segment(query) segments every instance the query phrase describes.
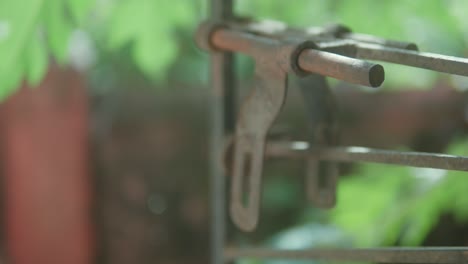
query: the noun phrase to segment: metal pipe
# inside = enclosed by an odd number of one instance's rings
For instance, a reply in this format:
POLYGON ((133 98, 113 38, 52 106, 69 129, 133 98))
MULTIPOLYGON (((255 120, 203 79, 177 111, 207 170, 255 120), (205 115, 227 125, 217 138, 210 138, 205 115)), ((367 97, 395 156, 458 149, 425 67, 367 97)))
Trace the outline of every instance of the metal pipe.
POLYGON ((330 147, 314 151, 310 150, 307 142, 271 142, 267 144, 266 154, 271 157, 279 157, 306 158, 312 155, 321 160, 339 161, 348 162, 368 162, 408 166, 451 170, 460 171, 468 171, 468 157, 443 154, 415 152, 404 152, 388 150, 381 150, 362 147, 330 147))
MULTIPOLYGON (((210 145, 210 181, 211 199, 210 203, 211 207, 211 223, 210 238, 211 264, 220 264, 224 263, 224 259, 223 250, 225 242, 226 231, 225 222, 226 209, 225 192, 226 185, 222 167, 219 161, 219 157, 222 156, 224 142, 226 113, 233 112, 226 108, 226 106, 233 106, 232 97, 234 93, 233 75, 233 54, 226 52, 213 52, 211 55, 211 81, 212 91, 210 99, 210 120, 211 124, 210 145)), ((232 17, 233 7, 233 0, 211 0, 211 19, 218 21, 232 17)))
POLYGON ((468 76, 468 59, 431 53, 420 52, 386 47, 380 45, 366 44, 358 44, 356 58, 383 61, 426 69, 452 74, 464 76, 468 76))
POLYGON ((415 248, 407 248, 399 247, 397 248, 379 248, 357 249, 319 249, 297 250, 281 250, 273 249, 251 248, 244 249, 236 248, 229 248, 225 249, 225 255, 228 260, 242 258, 269 259, 283 259, 306 260, 338 261, 349 262, 393 263, 433 264, 440 263, 466 263, 468 260, 468 247, 437 247, 415 248))
POLYGON ((344 80, 351 83, 373 87, 377 87, 381 85, 385 78, 384 68, 381 65, 368 62, 327 52, 311 49, 307 49, 300 54, 298 60, 298 65, 302 70, 338 79, 344 80))

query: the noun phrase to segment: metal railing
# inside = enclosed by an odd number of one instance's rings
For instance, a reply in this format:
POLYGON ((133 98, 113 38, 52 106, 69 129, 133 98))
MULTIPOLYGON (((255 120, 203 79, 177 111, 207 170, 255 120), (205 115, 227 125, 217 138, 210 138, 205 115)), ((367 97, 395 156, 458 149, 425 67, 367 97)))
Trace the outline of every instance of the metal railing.
POLYGON ((240 229, 247 232, 256 229, 259 217, 260 191, 264 156, 268 156, 307 160, 307 180, 309 197, 317 207, 328 208, 333 207, 336 201, 336 187, 338 179, 337 162, 367 162, 464 171, 468 171, 468 157, 431 153, 390 151, 351 146, 339 146, 335 114, 336 107, 324 77, 332 77, 348 82, 377 88, 385 80, 384 68, 380 65, 363 59, 378 60, 453 74, 468 76, 468 59, 420 52, 414 43, 389 40, 353 32, 345 26, 335 25, 303 29, 291 28, 280 22, 259 22, 233 17, 233 1, 211 0, 211 20, 201 24, 196 36, 198 45, 212 52, 211 68, 212 86, 211 114, 212 132, 211 136, 212 238, 212 263, 221 263, 243 257, 277 259, 310 259, 330 261, 361 261, 385 263, 468 263, 468 248, 393 248, 282 250, 255 248, 225 248, 226 218, 226 185, 221 158, 229 152, 230 173, 232 178, 230 200, 230 212, 232 220, 240 229), (299 82, 308 111, 311 137, 308 142, 267 142, 266 137, 269 129, 280 111, 286 96, 288 74, 295 74, 302 77, 299 82), (255 85, 242 105, 238 117, 234 119, 236 94, 232 52, 239 52, 251 56, 256 62, 255 85), (232 144, 225 149, 225 136, 233 133, 232 144), (249 185, 245 194, 244 180, 249 185))

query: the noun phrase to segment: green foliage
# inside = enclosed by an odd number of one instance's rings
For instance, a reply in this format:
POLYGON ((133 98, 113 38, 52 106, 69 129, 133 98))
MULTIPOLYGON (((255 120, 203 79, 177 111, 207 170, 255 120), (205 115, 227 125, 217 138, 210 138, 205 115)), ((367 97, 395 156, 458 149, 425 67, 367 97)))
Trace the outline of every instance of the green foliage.
POLYGON ((395 242, 402 227, 407 208, 411 206, 411 195, 414 191, 413 189, 417 186, 408 168, 400 167, 396 167, 382 168, 382 165, 373 165, 364 165, 352 175, 340 181, 339 199, 336 207, 332 212, 332 222, 351 234, 356 238, 356 245, 361 246, 388 245, 395 242))
POLYGON ((261 19, 273 19, 283 21, 291 25, 300 26, 320 25, 325 22, 329 22, 335 18, 333 7, 336 1, 324 0, 309 1, 305 0, 297 0, 293 3, 288 1, 280 1, 258 0, 254 1, 246 0, 238 0, 236 3, 236 11, 240 14, 261 19))
POLYGON ((94 5, 94 0, 68 0, 68 6, 67 10, 68 10, 71 17, 76 24, 76 25, 80 26, 84 24, 85 24, 86 18, 88 18, 89 13, 91 9, 94 5))
MULTIPOLYGON (((68 40, 71 32, 77 28, 87 31, 103 54, 118 54, 124 51, 129 51, 132 62, 147 76, 154 80, 163 80, 167 78, 170 67, 174 66, 183 80, 201 80, 200 76, 206 73, 206 56, 201 56, 193 46, 192 35, 196 26, 206 13, 206 1, 202 0, 191 1, 187 0, 166 1, 162 0, 110 0, 106 1, 84 0, 2 0, 0 4, 0 58, 3 62, 0 68, 0 100, 17 87, 23 78, 33 85, 38 83, 46 71, 50 57, 62 64, 67 64, 68 40)), ((339 22, 347 25, 357 32, 379 35, 384 37, 415 42, 424 50, 453 55, 461 55, 465 52, 468 38, 468 25, 464 10, 468 9, 468 1, 454 0, 375 1, 371 0, 298 0, 293 3, 286 1, 254 0, 236 0, 236 13, 257 18, 269 18, 281 20, 293 25, 300 26, 321 25, 333 22, 339 22)), ((393 87, 403 86, 428 87, 437 77, 435 73, 401 66, 386 65, 387 73, 386 84, 393 87)))
POLYGON ((178 53, 178 46, 175 29, 177 28, 190 26, 194 24, 196 20, 196 13, 193 5, 188 2, 152 0, 129 0, 121 2, 115 6, 110 19, 110 24, 108 36, 108 46, 110 50, 116 50, 123 47, 127 44, 131 44, 132 56, 135 61, 142 71, 151 76, 162 78, 167 68, 168 63, 174 61, 178 53))
POLYGON ((45 74, 47 69, 48 63, 48 56, 45 45, 44 41, 35 41, 27 44, 25 54, 27 60, 26 63, 26 78, 31 84, 35 84, 39 83, 42 78, 45 74))
POLYGON ((0 99, 4 98, 20 85, 21 81, 24 75, 27 81, 34 86, 41 80, 47 70, 49 57, 49 51, 54 59, 62 64, 66 63, 67 50, 68 46, 68 39, 73 28, 83 21, 92 3, 92 0, 29 0, 25 1, 5 0, 0 1, 0 59, 2 62, 0 65, 0 99), (72 14, 71 18, 67 16, 68 12, 72 14))
POLYGON ((110 1, 106 4, 95 5, 95 0, 27 0, 23 1, 3 0, 0 4, 0 58, 2 62, 0 69, 0 99, 4 98, 20 85, 23 75, 32 86, 40 82, 48 67, 49 56, 62 65, 67 63, 68 47, 70 35, 75 28, 81 28, 89 32, 94 40, 101 42, 97 44, 106 52, 120 53, 123 47, 130 46, 131 56, 139 68, 149 77, 156 79, 162 79, 165 75, 170 64, 174 62, 179 53, 179 43, 181 39, 178 33, 185 34, 182 40, 187 41, 196 25, 201 13, 198 9, 201 5, 199 1, 130 0, 110 1))
MULTIPOLYGON (((35 40, 32 36, 36 35, 35 26, 41 17, 41 13, 43 6, 43 0, 28 1, 31 8, 24 9, 24 4, 19 1, 2 1, 0 5, 0 17, 2 32, 0 42, 0 58, 2 62, 0 65, 0 96, 4 97, 12 88, 16 86, 26 69, 26 59, 23 51, 27 49, 27 44, 35 40)), ((37 52, 31 52, 33 55, 37 52)))

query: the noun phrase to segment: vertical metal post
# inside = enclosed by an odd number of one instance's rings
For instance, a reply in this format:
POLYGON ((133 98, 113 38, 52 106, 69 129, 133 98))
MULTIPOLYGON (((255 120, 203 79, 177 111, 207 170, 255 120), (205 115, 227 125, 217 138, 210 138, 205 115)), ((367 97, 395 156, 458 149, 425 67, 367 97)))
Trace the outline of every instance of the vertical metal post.
MULTIPOLYGON (((210 117, 211 125, 211 154, 210 159, 211 203, 211 264, 220 264, 224 262, 224 257, 223 253, 225 241, 225 236, 226 194, 225 196, 226 185, 222 167, 220 162, 223 154, 224 138, 226 130, 232 130, 234 126, 234 91, 233 54, 224 52, 213 52, 211 56, 211 83, 212 87, 210 117)), ((233 0, 211 0, 211 16, 213 20, 222 20, 231 17, 233 13, 233 0)))

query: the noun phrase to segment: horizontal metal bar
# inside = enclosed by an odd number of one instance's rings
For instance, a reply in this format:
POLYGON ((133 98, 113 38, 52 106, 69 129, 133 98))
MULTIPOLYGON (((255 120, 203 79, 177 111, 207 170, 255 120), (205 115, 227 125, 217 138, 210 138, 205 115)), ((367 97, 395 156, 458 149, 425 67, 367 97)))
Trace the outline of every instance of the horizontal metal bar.
POLYGON ((307 142, 299 141, 293 142, 268 142, 266 150, 266 155, 272 157, 281 157, 304 158, 314 156, 321 160, 352 162, 368 162, 408 166, 451 170, 460 171, 468 171, 468 157, 443 154, 419 152, 405 152, 388 150, 370 149, 372 148, 349 146, 351 147, 329 147, 318 150, 310 150, 307 142))
POLYGON ((464 76, 468 76, 468 59, 431 53, 422 52, 407 50, 385 47, 380 45, 366 44, 358 44, 356 58, 383 61, 426 69, 435 71, 464 76))
POLYGON ((281 250, 257 248, 249 248, 245 249, 235 248, 226 248, 224 254, 227 261, 240 258, 271 259, 315 260, 353 262, 361 261, 380 263, 412 263, 416 264, 449 263, 468 263, 468 247, 424 247, 422 248, 380 248, 358 249, 319 249, 297 250, 281 250))
POLYGON ((301 28, 290 27, 285 23, 280 21, 270 20, 253 21, 251 20, 229 21, 229 27, 251 32, 255 34, 277 38, 311 38, 311 40, 317 40, 323 38, 329 38, 332 36, 339 39, 343 39, 352 40, 365 43, 383 45, 389 47, 401 49, 418 50, 417 45, 413 43, 386 39, 380 37, 364 34, 351 32, 351 30, 345 26, 338 24, 333 24, 317 27, 311 27, 303 29, 301 28))
POLYGON ((393 48, 410 50, 417 51, 418 49, 417 45, 413 43, 409 42, 405 42, 393 40, 390 40, 370 35, 358 33, 354 33, 350 32, 351 33, 344 33, 339 35, 340 38, 355 40, 355 41, 373 44, 383 45, 384 46, 393 48))
MULTIPOLYGON (((299 68, 305 72, 314 73, 338 79, 344 81, 356 84, 373 87, 379 86, 384 80, 384 70, 382 66, 377 64, 351 58, 314 49, 307 49, 300 53, 297 62, 299 68)), ((212 35, 212 42, 215 47, 222 50, 241 52, 254 57, 264 56, 277 59, 281 56, 275 56, 271 53, 276 51, 282 42, 274 38, 270 38, 240 31, 229 29, 218 29, 212 35)), ((289 61, 284 63, 290 63, 289 61)))

